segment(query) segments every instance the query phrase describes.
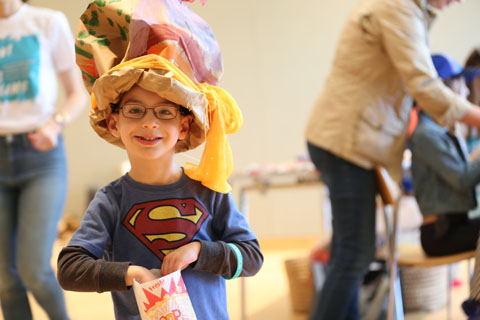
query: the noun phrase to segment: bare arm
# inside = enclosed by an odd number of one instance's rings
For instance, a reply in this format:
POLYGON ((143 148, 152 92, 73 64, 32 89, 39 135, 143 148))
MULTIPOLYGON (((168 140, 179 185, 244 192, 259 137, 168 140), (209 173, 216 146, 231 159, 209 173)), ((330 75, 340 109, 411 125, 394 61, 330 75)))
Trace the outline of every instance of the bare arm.
MULTIPOLYGON (((65 124, 71 121, 78 116, 85 105, 87 101, 87 94, 82 84, 80 75, 77 68, 74 67, 66 71, 61 72, 58 74, 65 92, 66 97, 64 103, 59 109, 58 113, 62 115, 65 124)), ((63 127, 52 118, 45 123, 33 133, 29 134, 29 139, 35 148, 40 151, 46 151, 50 150, 56 146, 58 137, 63 127)))
POLYGON ((469 125, 477 127, 480 127, 480 108, 479 106, 473 105, 473 107, 469 108, 462 118, 459 120, 462 122, 469 125))
POLYGON ((88 95, 83 85, 81 79, 81 75, 76 67, 63 72, 61 72, 58 74, 63 86, 65 93, 66 98, 63 104, 59 109, 59 113, 64 114, 69 121, 75 119, 80 113, 85 106, 87 102, 88 95))

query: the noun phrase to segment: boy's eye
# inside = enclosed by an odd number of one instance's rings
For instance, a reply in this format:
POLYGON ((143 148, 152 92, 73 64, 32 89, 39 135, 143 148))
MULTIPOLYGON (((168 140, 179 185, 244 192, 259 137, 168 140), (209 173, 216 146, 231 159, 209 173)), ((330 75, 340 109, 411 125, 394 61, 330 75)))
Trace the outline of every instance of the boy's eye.
POLYGON ((142 114, 145 112, 145 108, 141 106, 135 105, 126 105, 123 107, 125 112, 130 115, 137 115, 142 114))
POLYGON ((154 110, 157 117, 161 119, 171 119, 176 117, 177 110, 178 110, 176 106, 168 105, 164 105, 166 106, 156 106, 154 110))
POLYGON ((156 110, 157 114, 162 115, 173 115, 172 110, 170 110, 167 108, 159 108, 156 110))

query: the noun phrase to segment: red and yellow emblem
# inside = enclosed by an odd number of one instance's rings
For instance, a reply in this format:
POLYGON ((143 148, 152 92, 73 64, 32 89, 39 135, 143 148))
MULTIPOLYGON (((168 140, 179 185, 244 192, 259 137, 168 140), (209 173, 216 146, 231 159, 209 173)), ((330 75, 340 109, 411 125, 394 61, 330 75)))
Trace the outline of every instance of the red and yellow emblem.
POLYGON ((123 221, 123 225, 144 244, 157 256, 163 261, 165 255, 183 245, 189 243, 197 232, 208 215, 207 211, 203 207, 199 202, 194 199, 170 199, 168 200, 156 201, 138 204, 134 205, 130 210, 123 221))

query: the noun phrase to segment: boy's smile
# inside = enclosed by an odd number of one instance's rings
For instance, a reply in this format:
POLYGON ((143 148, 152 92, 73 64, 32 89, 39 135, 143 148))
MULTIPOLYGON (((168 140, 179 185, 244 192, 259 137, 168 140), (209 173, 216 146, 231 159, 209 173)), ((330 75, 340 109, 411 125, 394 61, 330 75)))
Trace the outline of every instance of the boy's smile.
POLYGON ((138 139, 140 143, 147 145, 154 145, 157 141, 158 140, 162 139, 161 137, 157 137, 151 136, 153 137, 143 136, 137 136, 136 138, 138 139))

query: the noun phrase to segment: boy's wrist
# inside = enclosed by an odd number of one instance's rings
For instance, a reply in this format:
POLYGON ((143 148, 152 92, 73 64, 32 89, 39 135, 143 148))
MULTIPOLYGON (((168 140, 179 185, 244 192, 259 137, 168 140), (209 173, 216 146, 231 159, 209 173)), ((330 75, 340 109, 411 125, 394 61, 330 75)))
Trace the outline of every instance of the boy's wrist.
POLYGON ((142 277, 142 272, 144 268, 140 266, 134 265, 129 265, 125 274, 125 282, 126 286, 132 286, 135 278, 137 281, 138 282, 142 282, 140 278, 142 277))
POLYGON ((153 273, 153 272, 146 268, 141 266, 135 265, 129 265, 125 274, 125 284, 128 288, 128 286, 132 286, 135 279, 138 283, 142 283, 154 280, 158 277, 153 273))
POLYGON ((133 285, 133 279, 135 278, 134 273, 134 266, 130 265, 130 267, 129 265, 125 274, 125 285, 128 287, 133 285))
POLYGON ((190 243, 195 246, 198 250, 198 253, 200 253, 202 246, 202 242, 199 240, 195 240, 190 243))

